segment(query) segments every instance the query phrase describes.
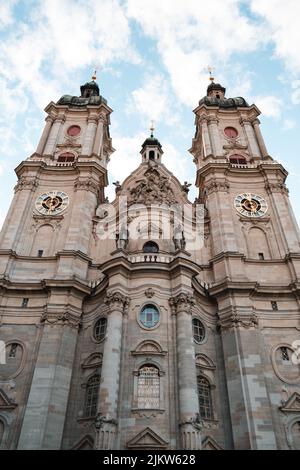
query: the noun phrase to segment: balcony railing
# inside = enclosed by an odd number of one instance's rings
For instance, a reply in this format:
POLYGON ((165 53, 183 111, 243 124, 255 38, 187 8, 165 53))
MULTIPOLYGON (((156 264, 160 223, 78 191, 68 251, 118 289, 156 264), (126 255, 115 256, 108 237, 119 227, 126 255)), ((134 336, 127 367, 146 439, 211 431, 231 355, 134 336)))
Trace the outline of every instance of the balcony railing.
POLYGON ((172 256, 167 254, 153 253, 135 253, 137 254, 132 254, 128 255, 128 260, 133 263, 169 263, 175 258, 172 256))

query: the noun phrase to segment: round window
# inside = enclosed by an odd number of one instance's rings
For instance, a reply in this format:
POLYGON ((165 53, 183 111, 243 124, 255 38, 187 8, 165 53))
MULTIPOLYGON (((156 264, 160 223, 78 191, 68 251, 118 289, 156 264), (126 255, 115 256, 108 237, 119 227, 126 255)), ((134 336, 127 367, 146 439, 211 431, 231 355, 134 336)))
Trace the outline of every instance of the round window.
POLYGON ((233 127, 226 127, 224 130, 225 135, 229 138, 236 138, 238 135, 238 131, 233 127))
POLYGON ((103 317, 96 321, 95 325, 94 326, 94 338, 98 341, 100 341, 104 339, 106 333, 107 323, 107 319, 103 317))
POLYGON ((74 137, 80 134, 81 129, 80 126, 76 125, 73 125, 68 128, 67 133, 69 136, 74 137))
POLYGON ((147 328, 152 328, 156 326, 158 324, 159 320, 159 312, 156 306, 155 306, 151 304, 146 304, 148 305, 144 306, 140 313, 139 319, 142 325, 147 328))
POLYGON ((193 336, 194 340, 198 343, 201 343, 205 338, 205 329, 203 325, 200 320, 199 320, 195 318, 192 320, 193 328, 193 336))

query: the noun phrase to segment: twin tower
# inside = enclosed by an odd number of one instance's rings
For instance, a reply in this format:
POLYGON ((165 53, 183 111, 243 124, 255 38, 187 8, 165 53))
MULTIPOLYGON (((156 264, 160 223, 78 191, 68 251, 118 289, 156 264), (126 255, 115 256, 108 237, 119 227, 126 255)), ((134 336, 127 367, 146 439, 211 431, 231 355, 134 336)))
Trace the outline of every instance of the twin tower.
POLYGON ((6 355, 0 366, 0 449, 213 449, 300 449, 300 363, 297 347, 300 337, 300 264, 299 233, 288 198, 285 169, 269 155, 261 133, 257 107, 240 98, 226 98, 224 87, 212 81, 194 112, 196 129, 190 150, 196 166, 196 185, 200 193, 193 204, 188 198, 189 183, 180 181, 164 166, 162 144, 151 134, 142 145, 140 165, 121 183, 115 182, 116 198, 109 204, 103 190, 107 184, 107 168, 113 148, 109 130, 111 110, 94 80, 82 86, 80 97, 65 95, 56 103, 51 102, 46 108, 46 123, 36 151, 15 169, 18 179, 13 200, 0 235, 0 340, 5 343, 6 355))

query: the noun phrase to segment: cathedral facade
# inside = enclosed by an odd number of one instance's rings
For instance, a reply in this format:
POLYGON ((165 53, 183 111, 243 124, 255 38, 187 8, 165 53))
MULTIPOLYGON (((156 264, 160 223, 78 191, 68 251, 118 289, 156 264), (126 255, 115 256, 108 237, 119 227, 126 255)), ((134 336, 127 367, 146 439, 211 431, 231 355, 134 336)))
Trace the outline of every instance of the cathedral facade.
POLYGON ((142 145, 139 166, 122 182, 115 182, 115 200, 109 203, 105 195, 110 155, 114 151, 109 131, 111 110, 94 80, 81 87, 80 97, 66 95, 46 107, 46 123, 36 151, 15 169, 18 179, 14 197, 0 236, 0 345, 2 349, 0 368, 0 449, 204 449, 300 449, 300 243, 299 231, 289 202, 285 169, 269 155, 261 133, 258 108, 241 98, 226 98, 224 87, 211 81, 205 96, 194 111, 196 130, 190 151, 194 158, 198 198, 192 203, 188 198, 189 184, 178 180, 164 165, 162 144, 151 134, 142 145))

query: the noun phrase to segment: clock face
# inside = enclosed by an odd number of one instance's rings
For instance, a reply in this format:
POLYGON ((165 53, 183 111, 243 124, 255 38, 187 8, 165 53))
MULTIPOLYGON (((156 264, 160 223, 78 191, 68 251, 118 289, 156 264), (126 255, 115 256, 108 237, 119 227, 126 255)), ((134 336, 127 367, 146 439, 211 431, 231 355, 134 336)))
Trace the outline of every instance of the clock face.
POLYGON ((60 213, 64 211, 67 207, 69 203, 69 198, 64 192, 58 191, 50 191, 39 196, 36 201, 35 206, 38 212, 44 215, 55 215, 60 213))
POLYGON ((267 211, 268 207, 266 200, 261 196, 256 194, 250 193, 243 193, 237 196, 236 196, 234 201, 234 205, 237 211, 242 215, 246 217, 260 217, 264 216, 267 211))

